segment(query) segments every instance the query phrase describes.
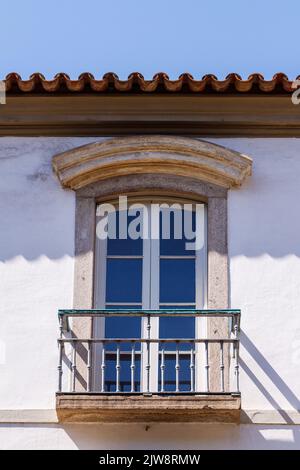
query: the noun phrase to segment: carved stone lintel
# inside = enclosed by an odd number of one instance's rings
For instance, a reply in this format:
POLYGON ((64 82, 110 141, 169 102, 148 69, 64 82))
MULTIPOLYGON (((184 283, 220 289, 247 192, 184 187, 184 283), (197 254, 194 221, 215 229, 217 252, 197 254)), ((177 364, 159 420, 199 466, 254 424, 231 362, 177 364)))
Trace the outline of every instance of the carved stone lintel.
POLYGON ((252 160, 243 154, 209 142, 184 137, 156 136, 145 136, 119 137, 82 146, 57 155, 53 159, 53 167, 63 187, 70 188, 76 190, 98 181, 102 181, 112 177, 136 174, 158 173, 163 174, 190 177, 227 188, 240 186, 246 177, 251 174, 252 160))

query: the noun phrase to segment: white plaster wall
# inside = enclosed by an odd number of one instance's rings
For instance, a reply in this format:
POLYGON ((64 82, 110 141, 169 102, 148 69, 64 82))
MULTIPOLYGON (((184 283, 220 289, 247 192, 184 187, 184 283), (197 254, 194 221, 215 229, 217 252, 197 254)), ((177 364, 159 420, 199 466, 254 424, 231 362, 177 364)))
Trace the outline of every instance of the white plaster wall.
POLYGON ((54 391, 57 387, 57 308, 72 308, 73 284, 74 236, 75 199, 73 191, 63 191, 52 171, 51 159, 54 154, 91 141, 90 139, 0 138, 0 145, 0 326, 0 409, 53 408, 55 404, 54 391))
POLYGON ((143 450, 166 449, 275 449, 300 449, 300 436, 299 427, 293 426, 273 426, 209 424, 185 424, 175 425, 159 424, 151 425, 146 432, 144 425, 107 425, 87 424, 83 425, 75 424, 66 426, 52 425, 35 425, 7 425, 0 427, 0 449, 72 449, 102 449, 106 450, 119 449, 139 449, 143 450))
MULTIPOLYGON (((289 410, 300 410, 300 294, 300 139, 207 139, 250 155, 254 159, 253 175, 241 189, 230 191, 228 205, 229 227, 230 286, 231 307, 242 308, 241 376, 242 405, 245 410, 261 410, 266 412, 279 409, 280 420, 289 426, 269 426, 243 425, 239 427, 220 425, 199 426, 195 425, 180 425, 156 425, 142 434, 140 425, 126 427, 114 426, 93 425, 61 427, 57 425, 0 425, 0 447, 14 448, 35 446, 39 448, 134 447, 133 442, 139 447, 175 447, 246 447, 283 446, 300 448, 299 426, 290 426, 294 420, 289 410)), ((57 384, 57 308, 72 308, 74 244, 74 192, 62 190, 51 169, 51 159, 54 154, 99 139, 93 138, 0 138, 0 385, 0 409, 54 409, 57 384)))
POLYGON ((300 139, 219 139, 218 143, 251 155, 254 161, 253 175, 241 189, 230 191, 228 207, 231 307, 242 309, 241 360, 241 377, 242 405, 244 409, 281 409, 285 410, 300 409, 300 382, 299 378, 300 362, 300 200, 300 139))

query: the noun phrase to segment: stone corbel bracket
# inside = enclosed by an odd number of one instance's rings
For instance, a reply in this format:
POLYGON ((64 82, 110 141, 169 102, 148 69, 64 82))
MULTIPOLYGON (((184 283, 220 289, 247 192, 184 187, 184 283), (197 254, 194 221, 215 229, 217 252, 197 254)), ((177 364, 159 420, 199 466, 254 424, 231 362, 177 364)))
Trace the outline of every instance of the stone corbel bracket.
POLYGON ((240 153, 212 143, 196 139, 181 137, 159 136, 131 136, 127 137, 118 137, 82 146, 59 154, 53 157, 53 167, 63 187, 76 190, 95 182, 118 176, 138 174, 156 173, 160 174, 184 176, 215 184, 227 188, 239 187, 247 176, 251 175, 252 165, 252 159, 240 153))

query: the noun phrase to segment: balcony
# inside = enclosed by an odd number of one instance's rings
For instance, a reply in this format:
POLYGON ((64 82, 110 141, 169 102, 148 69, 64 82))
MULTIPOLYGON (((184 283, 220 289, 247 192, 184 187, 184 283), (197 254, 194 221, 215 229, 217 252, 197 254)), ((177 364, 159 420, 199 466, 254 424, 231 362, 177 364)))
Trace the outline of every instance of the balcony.
MULTIPOLYGON (((58 312, 60 332, 58 341, 59 353, 58 373, 57 414, 60 421, 69 422, 145 422, 149 421, 206 422, 239 422, 240 412, 239 367, 239 344, 240 310, 149 310, 121 310, 62 310, 58 312), (78 323, 90 325, 90 331, 100 331, 95 326, 115 318, 141 318, 141 337, 129 337, 124 330, 123 338, 103 335, 99 337, 89 334, 85 337, 78 336, 78 323), (163 318, 174 318, 170 321, 193 322, 195 334, 191 337, 182 337, 183 328, 174 338, 159 334, 158 322, 163 318)), ((80 330, 87 331, 89 327, 80 330)))

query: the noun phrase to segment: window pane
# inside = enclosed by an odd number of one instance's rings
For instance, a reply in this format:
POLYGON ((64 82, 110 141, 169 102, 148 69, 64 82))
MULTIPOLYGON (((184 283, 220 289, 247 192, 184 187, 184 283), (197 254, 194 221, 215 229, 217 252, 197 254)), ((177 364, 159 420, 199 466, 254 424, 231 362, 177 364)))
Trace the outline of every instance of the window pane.
MULTIPOLYGON (((121 316, 119 317, 116 316, 112 317, 107 317, 105 320, 105 338, 141 338, 141 317, 127 317, 121 316)), ((131 343, 125 343, 121 342, 120 345, 121 350, 131 350, 131 343)), ((116 343, 108 343, 106 348, 109 350, 116 349, 116 343)), ((135 350, 141 350, 141 343, 135 343, 135 350)))
POLYGON ((162 338, 195 338, 195 317, 179 317, 173 316, 171 317, 160 317, 159 322, 159 337, 162 338))
MULTIPOLYGON (((120 388, 121 392, 131 392, 131 353, 129 352, 127 353, 122 353, 120 356, 120 388)), ((116 354, 112 352, 106 353, 105 385, 105 391, 110 392, 116 392, 116 354)), ((140 391, 140 354, 135 354, 135 375, 134 379, 135 387, 135 391, 140 391)))
POLYGON ((195 304, 191 305, 180 305, 179 301, 176 305, 170 305, 166 306, 161 304, 159 308, 162 310, 175 310, 175 313, 178 309, 178 311, 187 310, 194 310, 196 309, 196 305, 195 304))
POLYGON ((186 250, 186 243, 191 243, 195 242, 195 236, 192 236, 195 229, 195 211, 173 210, 163 209, 160 213, 160 255, 194 255, 196 250, 186 250))
MULTIPOLYGON (((165 353, 164 362, 165 367, 164 372, 164 390, 171 392, 176 390, 176 368, 175 370, 176 362, 176 358, 175 353, 165 353)), ((180 354, 179 365, 179 391, 183 392, 191 390, 190 371, 190 355, 186 352, 182 353, 184 354, 180 354)), ((160 370, 159 373, 159 391, 161 388, 161 381, 160 370)), ((160 355, 159 366, 161 365, 161 353, 160 355)))
MULTIPOLYGON (((183 317, 174 315, 173 317, 160 317, 159 322, 159 338, 195 338, 195 317, 183 317)), ((164 363, 165 367, 164 372, 164 391, 175 391, 176 389, 176 342, 173 343, 160 343, 159 348, 159 391, 161 388, 161 372, 160 368, 161 362, 161 352, 163 348, 165 352, 164 363)), ((196 348, 193 343, 178 343, 179 355, 179 388, 181 392, 191 391, 190 373, 191 374, 190 364, 191 358, 190 352, 196 348)), ((195 309, 195 305, 185 307, 178 305, 172 306, 159 306, 162 310, 166 309, 183 310, 191 310, 195 309)))
POLYGON ((106 298, 106 302, 125 302, 142 302, 142 259, 107 259, 106 298))
POLYGON ((119 239, 120 231, 119 232, 120 225, 120 220, 122 221, 124 217, 125 227, 124 225, 123 229, 127 235, 128 233, 127 228, 131 221, 135 219, 135 216, 128 216, 128 213, 125 211, 117 211, 117 214, 109 215, 108 222, 108 228, 107 251, 108 255, 143 255, 143 241, 141 237, 135 240, 128 237, 124 239, 119 239), (123 216, 120 219, 120 214, 123 216), (114 219, 115 221, 115 228, 114 225, 114 219))
MULTIPOLYGON (((187 338, 195 338, 195 317, 180 317, 173 316, 171 317, 159 317, 159 338, 174 339, 187 338)), ((161 343, 161 347, 164 347, 165 350, 176 350, 176 343, 161 343)), ((187 350, 191 348, 191 343, 179 343, 179 350, 187 350)))
POLYGON ((160 259, 160 302, 176 303, 177 302, 195 302, 195 259, 160 259))
POLYGON ((141 334, 141 317, 127 317, 121 316, 119 317, 115 316, 113 317, 109 317, 105 319, 105 336, 108 338, 140 338, 141 334))

